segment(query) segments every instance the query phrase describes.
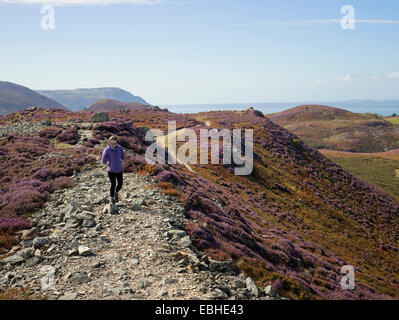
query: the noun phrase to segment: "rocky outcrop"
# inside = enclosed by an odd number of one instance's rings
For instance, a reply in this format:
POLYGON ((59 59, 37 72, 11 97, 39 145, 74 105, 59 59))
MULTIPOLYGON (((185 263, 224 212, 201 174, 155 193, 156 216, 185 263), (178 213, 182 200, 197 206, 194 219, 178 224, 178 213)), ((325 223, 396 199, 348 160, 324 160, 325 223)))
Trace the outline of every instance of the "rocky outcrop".
POLYGON ((107 112, 98 112, 93 115, 91 119, 91 122, 97 123, 98 122, 105 122, 109 120, 109 117, 107 112))

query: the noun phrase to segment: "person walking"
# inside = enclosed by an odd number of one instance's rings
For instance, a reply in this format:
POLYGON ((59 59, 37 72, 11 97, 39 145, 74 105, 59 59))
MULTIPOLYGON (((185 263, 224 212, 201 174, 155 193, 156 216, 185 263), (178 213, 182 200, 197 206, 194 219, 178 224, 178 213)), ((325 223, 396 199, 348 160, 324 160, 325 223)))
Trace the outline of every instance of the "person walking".
POLYGON ((104 149, 102 157, 102 164, 107 166, 107 171, 109 179, 111 183, 110 192, 111 202, 114 203, 119 201, 119 191, 121 190, 123 183, 123 163, 125 159, 125 153, 122 147, 117 143, 117 139, 114 135, 109 138, 109 145, 104 149))

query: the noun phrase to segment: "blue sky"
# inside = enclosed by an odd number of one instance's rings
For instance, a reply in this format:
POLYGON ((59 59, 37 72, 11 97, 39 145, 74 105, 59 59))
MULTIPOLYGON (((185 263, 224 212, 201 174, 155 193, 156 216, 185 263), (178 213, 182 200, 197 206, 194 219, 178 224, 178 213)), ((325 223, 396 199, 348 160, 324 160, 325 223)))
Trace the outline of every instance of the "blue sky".
MULTIPOLYGON (((63 6, 55 6, 55 30, 43 30, 40 25, 42 1, 30 0, 0 0, 0 80, 10 81, 36 89, 67 89, 109 86, 121 87, 143 97, 152 104, 170 104, 299 101, 319 101, 355 99, 399 99, 399 0, 378 1, 292 0, 174 0, 166 1, 138 0, 62 0, 63 6), (354 30, 344 30, 340 27, 341 7, 348 4, 355 8, 356 26, 354 30), (103 5, 108 1, 115 3, 103 5)), ((44 0, 54 4, 58 1, 44 0)))

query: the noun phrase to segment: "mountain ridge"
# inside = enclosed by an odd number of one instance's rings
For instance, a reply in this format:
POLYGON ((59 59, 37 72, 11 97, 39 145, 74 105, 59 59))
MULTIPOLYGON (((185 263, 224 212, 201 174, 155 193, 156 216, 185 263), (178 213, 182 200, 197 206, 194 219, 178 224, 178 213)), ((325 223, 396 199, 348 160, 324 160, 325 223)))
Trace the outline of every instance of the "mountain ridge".
POLYGON ((22 110, 28 107, 35 106, 39 106, 49 108, 56 108, 67 109, 64 105, 46 96, 42 95, 31 89, 27 87, 10 82, 6 81, 0 81, 0 114, 6 114, 11 113, 22 110))
POLYGON ((141 103, 146 105, 150 105, 142 97, 136 96, 125 90, 121 89, 117 87, 101 87, 99 88, 81 88, 69 90, 36 90, 40 93, 50 97, 55 100, 60 102, 67 106, 73 111, 78 111, 89 107, 97 101, 103 99, 111 99, 118 100, 125 103, 141 103))

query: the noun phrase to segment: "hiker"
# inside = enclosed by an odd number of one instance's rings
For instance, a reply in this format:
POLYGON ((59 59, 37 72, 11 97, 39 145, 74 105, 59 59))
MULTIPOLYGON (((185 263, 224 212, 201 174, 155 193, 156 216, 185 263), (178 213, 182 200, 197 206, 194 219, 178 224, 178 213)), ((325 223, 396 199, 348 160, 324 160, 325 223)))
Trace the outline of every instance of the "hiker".
POLYGON ((118 144, 115 136, 111 136, 109 139, 109 145, 104 149, 102 157, 102 161, 103 165, 107 165, 107 172, 111 183, 110 192, 111 202, 113 203, 118 202, 119 198, 119 194, 118 193, 122 187, 123 181, 123 162, 125 159, 125 153, 122 147, 118 144), (116 181, 119 183, 116 185, 116 181))

